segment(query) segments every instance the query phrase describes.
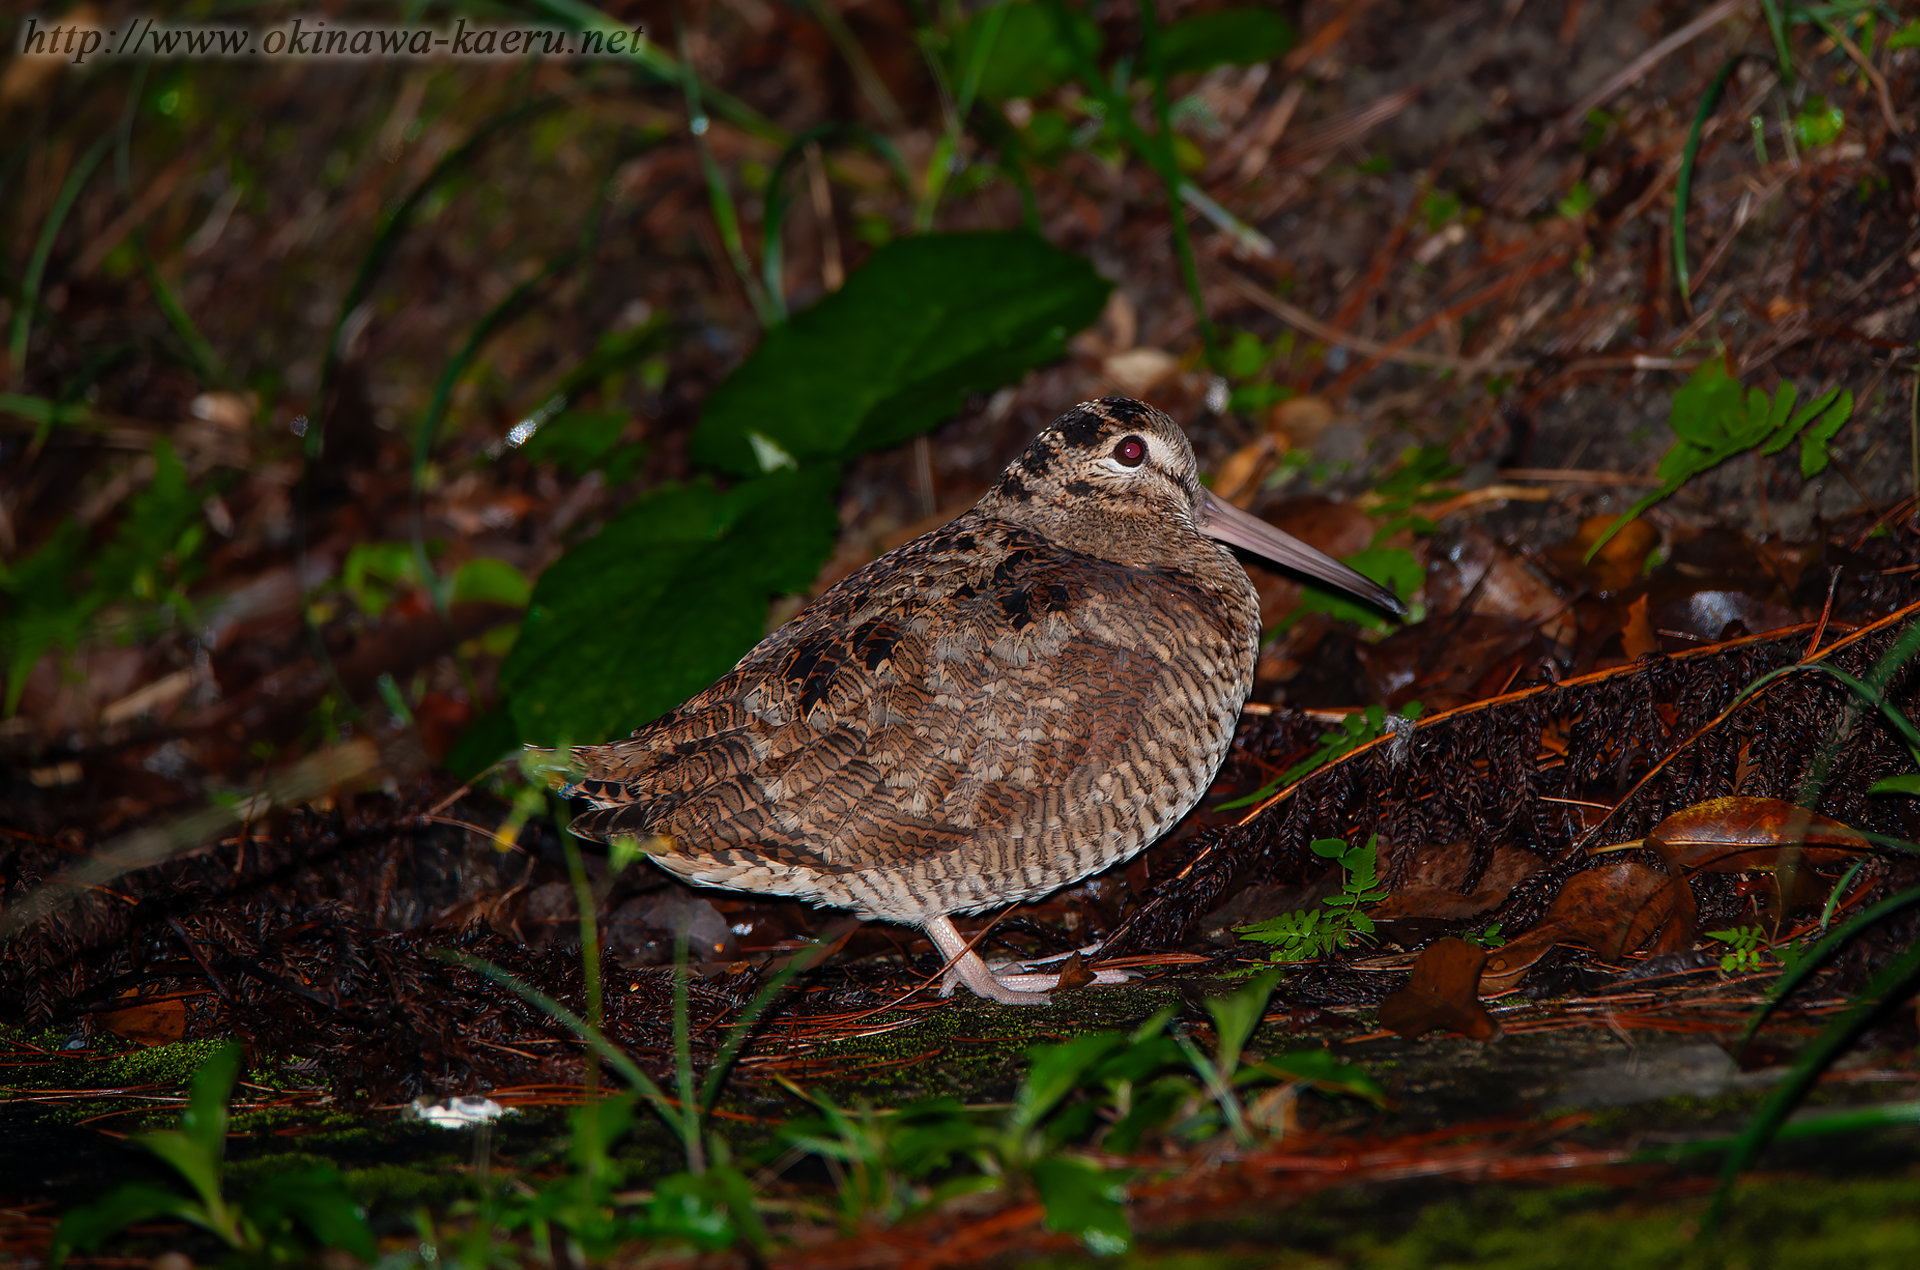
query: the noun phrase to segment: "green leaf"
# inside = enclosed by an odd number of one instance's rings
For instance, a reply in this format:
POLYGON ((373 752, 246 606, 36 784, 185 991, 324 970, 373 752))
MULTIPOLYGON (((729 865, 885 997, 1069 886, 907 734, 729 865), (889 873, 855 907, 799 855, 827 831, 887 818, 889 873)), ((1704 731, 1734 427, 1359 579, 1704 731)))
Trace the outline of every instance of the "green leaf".
POLYGON ((1799 435, 1802 443, 1801 464, 1804 477, 1811 477, 1826 467, 1830 439, 1851 416, 1852 394, 1833 390, 1795 411, 1796 387, 1784 383, 1771 400, 1758 388, 1743 394, 1739 382, 1728 373, 1723 359, 1716 357, 1701 364, 1674 396, 1668 420, 1678 439, 1655 470, 1662 486, 1641 497, 1592 544, 1584 558, 1590 562, 1612 536, 1648 508, 1673 494, 1686 482, 1734 456, 1756 448, 1763 455, 1775 454, 1799 435))
POLYGON ((629 422, 628 412, 613 410, 565 410, 539 426, 517 449, 530 462, 552 462, 572 475, 583 476, 589 471, 604 466, 629 422))
POLYGON ((1098 1032, 1079 1036, 1061 1044, 1035 1046, 1030 1050, 1031 1060, 1028 1072, 1016 1092, 1011 1121, 1026 1128, 1038 1124, 1057 1103, 1077 1086, 1085 1075, 1109 1055, 1128 1044, 1126 1035, 1116 1032, 1098 1032))
POLYGON ((342 1248, 369 1262, 378 1256, 374 1238, 364 1214, 346 1188, 339 1172, 331 1166, 317 1166, 272 1176, 251 1189, 242 1205, 246 1215, 263 1231, 285 1223, 298 1221, 322 1247, 342 1248))
MULTIPOLYGON (((992 102, 1037 97, 1073 77, 1076 60, 1056 30, 1052 16, 1042 4, 1015 3, 1006 5, 999 33, 994 37, 976 92, 992 102)), ((970 64, 974 49, 986 32, 990 9, 982 8, 954 33, 950 44, 948 65, 956 69, 956 78, 970 64)), ((1102 41, 1099 26, 1083 14, 1072 14, 1071 19, 1082 45, 1097 54, 1102 41)))
POLYGON ((341 585, 358 608, 370 617, 378 617, 392 600, 390 588, 400 582, 415 587, 426 585, 412 544, 400 542, 361 542, 353 546, 342 566, 341 585))
POLYGON ((683 1171, 658 1180, 654 1187, 654 1197, 647 1210, 642 1233, 650 1238, 685 1242, 704 1251, 719 1251, 732 1246, 739 1236, 725 1187, 712 1184, 707 1178, 683 1171))
POLYGON ((204 1226, 208 1224, 204 1208, 186 1197, 145 1183, 124 1183, 94 1202, 71 1209, 62 1216, 51 1244, 51 1263, 57 1268, 74 1248, 94 1252, 110 1236, 129 1226, 158 1217, 172 1217, 204 1226))
POLYGON ((694 461, 746 476, 766 469, 750 435, 757 432, 802 465, 899 443, 954 414, 969 393, 992 390, 1064 355, 1066 337, 1095 320, 1111 288, 1085 260, 1024 232, 923 235, 881 247, 841 290, 769 331, 754 354, 708 397, 688 450, 694 461))
POLYGON ((1282 976, 1278 970, 1258 974, 1244 987, 1229 995, 1210 997, 1203 1002, 1215 1022, 1217 1040, 1216 1065, 1224 1077, 1230 1079, 1239 1062, 1240 1052, 1263 1018, 1266 1004, 1282 976))
POLYGON ((446 765, 449 772, 461 781, 472 780, 494 764, 518 749, 519 741, 511 714, 505 708, 494 710, 478 718, 466 728, 448 754, 446 765))
POLYGON ((1055 1156, 1037 1162, 1030 1173, 1046 1213, 1046 1225, 1051 1229, 1080 1236, 1090 1250, 1099 1255, 1118 1255, 1131 1247, 1131 1235, 1123 1205, 1126 1199, 1126 1174, 1108 1171, 1090 1162, 1076 1158, 1055 1156))
POLYGON ((1920 19, 1908 22, 1888 37, 1885 46, 1889 51, 1907 48, 1920 48, 1920 19))
POLYGON ((889 1129, 888 1151, 901 1173, 909 1178, 920 1178, 947 1167, 953 1158, 972 1149, 980 1140, 981 1132, 958 1100, 948 1097, 914 1104, 902 1110, 889 1129))
POLYGON ((231 1041, 218 1050, 197 1069, 191 1083, 188 1103, 181 1120, 181 1133, 198 1147, 216 1166, 223 1157, 228 1127, 228 1101, 238 1074, 244 1048, 239 1041, 231 1041))
POLYGON ((1577 220, 1593 207, 1597 200, 1586 180, 1576 181, 1569 194, 1556 203, 1556 210, 1561 217, 1571 220, 1577 220))
POLYGON ((1165 1067, 1180 1065, 1183 1059, 1182 1051, 1176 1042, 1164 1035, 1135 1041, 1107 1058, 1089 1073, 1089 1081, 1105 1084, 1137 1083, 1165 1067))
POLYGON ((1702 460, 1710 455, 1732 454, 1742 447, 1746 417, 1741 386, 1728 372, 1724 361, 1716 356, 1701 364, 1682 387, 1675 392, 1670 408, 1669 423, 1680 442, 1664 456, 1655 473, 1664 480, 1689 477, 1703 469, 1702 460))
POLYGON ((13 715, 28 675, 41 656, 55 646, 72 649, 78 642, 98 601, 89 603, 71 593, 69 580, 81 569, 88 538, 85 526, 75 519, 64 522, 41 548, 0 577, 0 586, 10 597, 7 613, 0 615, 0 656, 4 656, 7 681, 4 715, 13 715))
POLYGON ((1899 794, 1920 797, 1920 774, 1908 774, 1881 779, 1874 783, 1867 792, 1874 795, 1883 794, 1899 794))
POLYGON ((1325 1048, 1291 1052, 1264 1060, 1258 1067, 1287 1078, 1312 1082, 1316 1087, 1328 1091, 1349 1093, 1382 1106, 1387 1102, 1384 1089, 1363 1070, 1355 1066, 1338 1062, 1325 1048))
POLYGON ((805 590, 831 551, 838 522, 832 495, 838 472, 830 465, 773 473, 721 493, 706 482, 660 489, 635 501, 594 537, 571 550, 539 577, 519 639, 502 665, 500 676, 517 735, 524 742, 548 744, 601 741, 625 735, 714 682, 763 636, 770 596, 805 590))
POLYGON ((1812 148, 1832 143, 1841 135, 1845 125, 1845 114, 1840 108, 1829 105, 1825 97, 1816 95, 1808 99, 1795 117, 1794 126, 1798 141, 1803 148, 1812 148))
POLYGON ((184 1132, 176 1130, 164 1130, 132 1136, 132 1141, 170 1165, 199 1195, 204 1206, 211 1211, 220 1203, 220 1151, 211 1152, 202 1144, 184 1132))
POLYGON ((1190 1099, 1200 1092, 1193 1082, 1184 1078, 1166 1078, 1155 1082, 1143 1093, 1136 1091, 1131 1110, 1108 1133, 1102 1143, 1103 1149, 1116 1154, 1128 1154, 1134 1150, 1145 1133, 1164 1124, 1190 1099))
POLYGON ((1206 71, 1220 65, 1251 65, 1277 57, 1294 47, 1297 35, 1292 25, 1270 9, 1249 7, 1221 10, 1182 19, 1166 27, 1160 37, 1159 47, 1163 73, 1169 76, 1206 71))
POLYGON ((520 608, 527 607, 533 589, 523 572, 506 562, 495 558, 477 557, 463 565, 455 575, 451 598, 453 602, 487 602, 520 608))
POLYGON ((1851 418, 1853 403, 1852 392, 1842 392, 1839 396, 1801 436, 1801 468, 1804 478, 1809 479, 1823 471, 1829 463, 1829 443, 1838 430, 1851 418))

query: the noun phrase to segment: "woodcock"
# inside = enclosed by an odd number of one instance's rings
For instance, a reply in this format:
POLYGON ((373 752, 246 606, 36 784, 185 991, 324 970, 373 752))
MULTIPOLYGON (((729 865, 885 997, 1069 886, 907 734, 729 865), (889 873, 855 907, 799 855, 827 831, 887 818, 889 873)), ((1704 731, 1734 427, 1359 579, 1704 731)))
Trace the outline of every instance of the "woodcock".
POLYGON ((1039 434, 970 511, 851 574, 759 644, 717 683, 621 742, 576 748, 568 793, 592 804, 572 822, 582 837, 653 839, 655 863, 696 884, 789 896, 923 929, 948 961, 945 982, 1006 1003, 1046 1004, 1058 974, 994 972, 969 946, 950 918, 1036 898, 1135 856, 1195 806, 1222 765, 1251 684, 1260 636, 1256 590, 1229 547, 1239 547, 1398 612, 1392 592, 1207 492, 1185 435, 1166 414, 1132 399, 1105 399, 1076 406, 1039 434))

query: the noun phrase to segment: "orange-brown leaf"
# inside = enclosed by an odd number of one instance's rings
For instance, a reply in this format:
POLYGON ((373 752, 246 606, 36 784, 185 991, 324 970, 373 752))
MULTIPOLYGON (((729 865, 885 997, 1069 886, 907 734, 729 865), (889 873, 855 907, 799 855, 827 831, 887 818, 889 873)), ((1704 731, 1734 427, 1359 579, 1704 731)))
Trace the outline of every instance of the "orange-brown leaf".
POLYGON ((1677 812, 1663 820, 1649 837, 1658 839, 1676 864, 1689 871, 1734 872, 1772 870, 1785 849, 1798 846, 1800 860, 1813 864, 1845 863, 1871 847, 1866 839, 1848 826, 1780 799, 1729 797, 1710 800, 1677 812))
POLYGON ((1478 987, 1487 952, 1482 947, 1461 939, 1442 939, 1424 948, 1415 960, 1408 986, 1389 996, 1379 1009, 1379 1022, 1409 1041, 1432 1030, 1457 1032, 1482 1041, 1498 1036, 1500 1029, 1479 1000, 1478 987))

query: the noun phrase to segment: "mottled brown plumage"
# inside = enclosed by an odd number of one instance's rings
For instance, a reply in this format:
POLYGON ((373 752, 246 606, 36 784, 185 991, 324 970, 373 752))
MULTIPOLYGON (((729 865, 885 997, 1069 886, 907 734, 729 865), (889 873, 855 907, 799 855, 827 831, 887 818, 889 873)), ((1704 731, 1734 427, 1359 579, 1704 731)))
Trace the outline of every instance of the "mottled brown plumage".
POLYGON ((719 682, 623 741, 574 750, 578 778, 566 789, 591 804, 572 824, 581 836, 665 838, 655 862, 695 883, 798 897, 924 928, 950 960, 948 979, 1000 1000, 1045 1003, 1054 975, 994 976, 956 933, 949 917, 1035 898, 1137 854, 1194 806, 1221 765, 1250 686, 1259 636, 1256 592, 1223 538, 1394 607, 1392 596, 1354 572, 1210 498, 1199 482, 1190 445, 1172 419, 1140 402, 1115 398, 1079 405, 1041 433, 972 510, 850 575, 752 650, 719 682))

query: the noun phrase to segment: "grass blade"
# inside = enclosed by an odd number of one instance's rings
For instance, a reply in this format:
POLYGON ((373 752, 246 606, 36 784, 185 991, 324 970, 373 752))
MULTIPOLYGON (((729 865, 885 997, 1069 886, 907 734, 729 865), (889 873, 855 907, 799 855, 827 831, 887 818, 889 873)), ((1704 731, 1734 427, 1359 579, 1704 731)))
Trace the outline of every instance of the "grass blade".
POLYGON ((1884 967, 1855 999, 1850 1009, 1828 1027, 1799 1058, 1787 1078, 1734 1142, 1724 1163, 1707 1220, 1707 1229, 1717 1229, 1724 1221, 1739 1174, 1770 1144, 1790 1113, 1830 1064, 1838 1057, 1880 1012, 1920 979, 1920 944, 1914 945, 1884 967))
POLYGON ((792 979, 810 969, 830 952, 842 936, 858 924, 857 920, 847 919, 830 927, 808 948, 800 950, 763 986, 731 1025, 720 1049, 714 1058, 700 1092, 699 1106, 704 1110, 711 1107, 727 1072, 747 1039, 757 1019, 792 979))
MULTIPOLYGON (((727 254, 761 326, 771 326, 783 319, 784 314, 774 308, 755 274, 746 252, 732 195, 707 138, 709 121, 702 104, 702 84, 688 68, 680 78, 687 111, 690 131, 694 138, 704 180, 708 190, 710 208, 727 254)), ((685 22, 676 14, 676 27, 680 41, 683 67, 691 66, 685 22)))
POLYGON ((769 173, 763 191, 762 236, 762 276, 769 304, 783 322, 788 315, 783 283, 784 257, 782 234, 785 216, 792 205, 785 192, 785 179, 794 164, 802 160, 809 145, 843 141, 863 143, 888 162, 906 191, 912 192, 911 175, 898 151, 886 136, 859 124, 827 123, 810 129, 789 143, 769 173))
POLYGON ((1756 1011, 1739 1038, 1733 1052, 1737 1058, 1778 1005, 1807 980, 1843 945, 1884 918, 1920 902, 1920 886, 1895 895, 1863 911, 1841 927, 1834 930, 1800 957, 1793 968, 1783 973, 1770 990, 1768 998, 1756 1011))
MULTIPOLYGON (((1773 1138, 1777 1142, 1803 1140, 1817 1137, 1920 1122, 1920 1100, 1860 1108, 1849 1108, 1783 1124, 1773 1138)), ((1629 1163, 1675 1162, 1689 1157, 1728 1151, 1741 1141, 1736 1136, 1645 1148, 1629 1157, 1629 1163)))
POLYGON ((1688 313, 1692 314, 1690 274, 1686 248, 1686 216, 1694 170, 1705 124, 1718 105, 1732 74, 1749 55, 1742 53, 1729 58, 1716 75, 1696 112, 1685 146, 1677 178, 1672 221, 1672 251, 1675 279, 1683 305, 1688 313))
MULTIPOLYGON (((785 145, 789 138, 785 132, 747 104, 701 80, 701 93, 725 119, 748 132, 779 145, 785 145)), ((631 34, 629 30, 584 0, 531 0, 536 7, 578 31, 631 34)), ((679 84, 693 75, 692 69, 677 62, 652 39, 643 39, 629 54, 641 68, 667 84, 679 84)))
POLYGON ((601 1032, 560 1003, 506 970, 483 958, 457 950, 436 950, 435 956, 476 973, 509 990, 573 1032, 628 1082, 678 1134, 682 1131, 675 1102, 627 1055, 601 1032))
POLYGON ((9 375, 16 386, 25 386, 25 361, 33 315, 38 305, 39 290, 58 234, 86 182, 112 146, 114 135, 109 134, 98 139, 71 168, 47 216, 23 277, 9 339, 9 375))
POLYGON ((1775 66, 1784 88, 1792 89, 1795 82, 1795 73, 1787 38, 1784 16, 1778 0, 1760 0, 1775 51, 1775 66))
POLYGON ((688 962, 689 935, 688 922, 683 918, 677 925, 674 945, 672 1006, 677 1088, 682 1125, 681 1134, 687 1145, 689 1170, 698 1176, 706 1171, 705 1151, 700 1126, 700 1111, 695 1102, 690 1041, 688 962))
POLYGON ((142 232, 136 230, 130 237, 143 275, 155 301, 177 336, 186 347, 203 382, 217 385, 224 377, 222 362, 211 345, 200 332, 150 254, 142 232))
POLYGON ((352 314, 367 297, 393 249, 409 226, 413 213, 430 192, 504 132, 565 103, 561 98, 550 96, 529 101, 482 122, 466 140, 448 153, 381 219, 372 242, 340 304, 329 335, 313 399, 314 407, 306 436, 305 455, 310 461, 322 452, 329 393, 342 356, 341 336, 352 314))

